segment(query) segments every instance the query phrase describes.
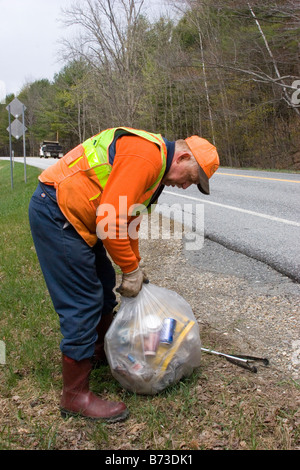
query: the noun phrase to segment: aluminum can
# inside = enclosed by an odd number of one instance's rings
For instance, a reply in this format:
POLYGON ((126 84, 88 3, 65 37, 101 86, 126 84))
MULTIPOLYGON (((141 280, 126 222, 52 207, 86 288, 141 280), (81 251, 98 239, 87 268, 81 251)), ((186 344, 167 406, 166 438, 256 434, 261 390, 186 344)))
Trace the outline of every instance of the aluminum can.
POLYGON ((127 358, 129 361, 133 370, 136 372, 141 371, 143 367, 143 365, 139 362, 137 360, 133 355, 129 353, 127 356, 127 358))
POLYGON ((160 335, 160 341, 161 343, 170 344, 173 342, 173 338, 176 325, 176 320, 172 318, 166 318, 163 323, 162 329, 160 335))
POLYGON ((144 326, 146 329, 144 333, 144 356, 155 356, 158 346, 160 339, 160 332, 162 324, 161 318, 155 315, 150 314, 145 317, 144 322, 144 326))
POLYGON ((160 333, 158 332, 149 332, 147 336, 144 337, 144 355, 147 356, 155 356, 160 340, 160 333))

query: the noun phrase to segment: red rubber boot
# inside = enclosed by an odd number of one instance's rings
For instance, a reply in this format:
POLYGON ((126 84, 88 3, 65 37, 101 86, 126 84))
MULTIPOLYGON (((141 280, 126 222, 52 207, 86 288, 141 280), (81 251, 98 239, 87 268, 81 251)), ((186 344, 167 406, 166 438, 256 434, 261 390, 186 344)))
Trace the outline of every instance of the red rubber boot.
POLYGON ((89 379, 92 368, 91 359, 85 359, 80 361, 76 361, 64 355, 62 358, 63 384, 63 389, 60 406, 62 418, 76 415, 97 420, 104 420, 108 422, 115 422, 125 420, 129 413, 124 403, 120 402, 112 402, 101 399, 89 390, 89 379))

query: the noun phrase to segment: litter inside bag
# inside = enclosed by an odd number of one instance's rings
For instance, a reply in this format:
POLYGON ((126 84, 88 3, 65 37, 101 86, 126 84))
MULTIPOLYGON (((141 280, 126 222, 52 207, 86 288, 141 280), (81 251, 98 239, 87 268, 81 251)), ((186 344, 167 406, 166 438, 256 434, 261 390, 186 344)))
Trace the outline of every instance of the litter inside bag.
POLYGON ((105 337, 105 350, 112 374, 125 389, 140 394, 154 394, 160 392, 168 386, 179 381, 183 377, 190 375, 194 369, 200 365, 201 355, 201 343, 198 324, 189 304, 180 296, 176 292, 150 284, 144 284, 138 296, 134 298, 128 298, 122 297, 119 311, 105 337))

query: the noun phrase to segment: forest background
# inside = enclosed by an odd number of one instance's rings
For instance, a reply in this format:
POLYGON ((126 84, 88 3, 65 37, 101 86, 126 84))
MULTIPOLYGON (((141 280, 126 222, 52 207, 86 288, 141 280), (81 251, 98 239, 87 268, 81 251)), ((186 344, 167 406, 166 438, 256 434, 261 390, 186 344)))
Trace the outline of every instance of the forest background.
MULTIPOLYGON (((61 48, 62 68, 52 81, 45 79, 35 81, 24 86, 18 97, 26 106, 26 155, 38 156, 40 144, 43 140, 59 140, 66 152, 89 137, 109 127, 128 126, 160 133, 168 139, 173 140, 197 134, 209 140, 217 146, 222 166, 300 170, 300 41, 300 9, 298 0, 275 1, 207 0, 169 0, 175 14, 171 17, 165 15, 155 20, 145 13, 146 0, 79 0, 61 13, 65 26, 76 26, 79 34, 71 40, 63 42, 61 48)), ((10 94, 0 106, 0 155, 9 155, 8 115, 6 106, 15 96, 10 94)), ((15 155, 23 155, 23 145, 21 140, 14 142, 15 155)))

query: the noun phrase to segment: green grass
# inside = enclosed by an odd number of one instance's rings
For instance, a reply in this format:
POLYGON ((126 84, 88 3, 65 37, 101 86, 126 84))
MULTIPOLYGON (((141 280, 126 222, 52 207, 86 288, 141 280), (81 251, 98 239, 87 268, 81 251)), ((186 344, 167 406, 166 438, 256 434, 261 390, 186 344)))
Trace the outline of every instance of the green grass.
MULTIPOLYGON (((6 363, 0 365, 0 450, 17 449, 69 449, 180 450, 223 449, 296 449, 299 441, 299 420, 296 401, 300 387, 294 383, 277 383, 271 372, 265 371, 265 380, 259 383, 260 393, 256 393, 256 377, 208 355, 203 357, 202 366, 189 377, 155 396, 142 396, 124 391, 112 376, 108 366, 92 372, 91 389, 106 399, 124 401, 130 410, 130 418, 125 422, 112 425, 75 418, 63 420, 59 412, 59 404, 62 382, 59 344, 61 339, 58 318, 53 308, 38 262, 30 232, 28 217, 28 204, 37 184, 38 169, 27 166, 27 184, 24 183, 23 165, 16 163, 14 169, 14 190, 10 184, 10 164, 0 160, 0 223, 1 237, 0 260, 0 340, 6 343, 6 363)), ((205 344, 215 343, 213 333, 204 331, 202 338, 205 344)))
POLYGON ((0 324, 0 339, 5 340, 7 361, 9 366, 14 363, 21 369, 30 365, 41 385, 45 385, 49 379, 50 372, 47 363, 48 352, 54 348, 59 336, 58 323, 39 267, 30 232, 28 217, 28 206, 30 198, 36 187, 39 170, 31 167, 27 168, 27 184, 24 183, 23 164, 14 164, 14 189, 10 188, 10 165, 6 162, 0 162, 0 207, 1 219, 0 223, 1 235, 0 270, 0 309, 1 313, 0 324))

